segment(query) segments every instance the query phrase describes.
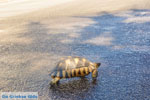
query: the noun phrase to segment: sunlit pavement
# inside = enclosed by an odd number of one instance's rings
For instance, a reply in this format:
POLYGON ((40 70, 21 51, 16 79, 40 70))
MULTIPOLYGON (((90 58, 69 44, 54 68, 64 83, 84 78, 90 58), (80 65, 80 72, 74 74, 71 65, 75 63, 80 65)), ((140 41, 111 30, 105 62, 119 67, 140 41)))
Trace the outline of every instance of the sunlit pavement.
MULTIPOLYGON (((6 41, 2 39, 0 41, 5 41, 0 44, 0 68, 1 72, 0 77, 0 91, 39 91, 39 100, 107 100, 149 100, 150 96, 150 39, 150 10, 133 10, 125 12, 113 14, 105 13, 101 15, 84 17, 75 17, 75 19, 84 19, 75 22, 73 21, 66 25, 63 31, 63 23, 58 27, 54 25, 48 26, 47 25, 48 22, 32 22, 28 23, 24 29, 25 31, 21 33, 16 35, 15 40, 17 41, 10 43, 6 43, 6 41), (102 64, 98 71, 99 71, 99 75, 95 84, 91 83, 91 75, 87 76, 87 78, 83 80, 79 78, 67 79, 61 80, 59 86, 54 88, 50 88, 49 85, 51 78, 48 74, 54 67, 56 62, 63 56, 82 56, 94 62, 101 62, 102 64), (88 20, 88 24, 86 24, 86 20, 88 20), (22 40, 17 39, 21 38, 22 40)), ((4 32, 1 29, 0 32, 4 32)), ((10 41, 14 41, 7 39, 10 41)))

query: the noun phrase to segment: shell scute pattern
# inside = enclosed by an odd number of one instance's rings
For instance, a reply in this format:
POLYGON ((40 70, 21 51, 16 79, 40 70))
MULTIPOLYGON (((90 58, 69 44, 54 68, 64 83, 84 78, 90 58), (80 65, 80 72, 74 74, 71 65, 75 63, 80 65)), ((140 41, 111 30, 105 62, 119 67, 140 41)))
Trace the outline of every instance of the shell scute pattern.
POLYGON ((66 59, 62 59, 62 60, 58 62, 57 67, 56 66, 57 71, 60 70, 66 70, 78 68, 83 67, 87 67, 93 62, 91 62, 84 58, 78 57, 69 57, 66 59))

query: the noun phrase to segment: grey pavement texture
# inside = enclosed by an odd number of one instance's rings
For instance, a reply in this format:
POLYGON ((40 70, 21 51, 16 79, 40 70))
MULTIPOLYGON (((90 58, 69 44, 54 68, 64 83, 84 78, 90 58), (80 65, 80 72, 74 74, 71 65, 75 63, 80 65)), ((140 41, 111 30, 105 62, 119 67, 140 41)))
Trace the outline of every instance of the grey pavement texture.
MULTIPOLYGON (((30 57, 34 59, 23 61, 18 63, 7 61, 0 61, 0 70, 3 71, 4 75, 0 77, 0 81, 5 81, 0 83, 0 91, 39 91, 39 100, 150 100, 150 19, 148 22, 147 20, 150 16, 150 10, 132 10, 128 12, 122 12, 121 14, 117 14, 103 13, 102 15, 82 17, 78 18, 87 18, 93 20, 95 23, 89 25, 81 29, 78 33, 78 37, 70 39, 74 42, 60 42, 60 40, 66 40, 71 38, 63 32, 62 34, 47 34, 48 30, 45 25, 44 25, 39 22, 32 22, 27 25, 27 30, 18 37, 32 38, 33 42, 30 44, 6 44, 1 44, 0 53, 1 57, 20 54, 23 56, 16 59, 22 59, 22 57, 25 57, 27 52, 34 53, 44 53, 42 56, 46 53, 48 57, 49 61, 48 65, 42 65, 42 69, 31 72, 30 64, 34 61, 43 61, 41 57, 30 57), (86 58, 94 62, 101 62, 102 64, 98 71, 99 71, 99 75, 95 84, 91 83, 92 79, 90 74, 87 78, 83 80, 79 78, 67 79, 61 80, 60 85, 54 88, 50 88, 49 85, 51 78, 48 74, 55 65, 59 59, 59 58, 65 56, 81 56, 86 58), (11 75, 8 74, 11 73, 11 75), (7 82, 7 84, 4 83, 7 82)), ((68 34, 75 33, 73 31, 68 34)), ((78 30, 78 26, 73 26, 76 27, 78 30)))

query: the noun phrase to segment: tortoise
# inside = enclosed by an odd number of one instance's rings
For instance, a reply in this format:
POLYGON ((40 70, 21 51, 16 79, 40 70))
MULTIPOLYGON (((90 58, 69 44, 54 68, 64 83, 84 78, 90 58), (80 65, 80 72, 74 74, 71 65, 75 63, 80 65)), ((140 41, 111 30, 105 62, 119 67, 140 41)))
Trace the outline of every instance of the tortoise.
POLYGON ((94 63, 90 61, 85 58, 81 57, 74 57, 68 56, 70 57, 63 58, 58 62, 54 70, 50 74, 52 78, 52 82, 51 80, 50 85, 58 85, 60 79, 66 78, 79 77, 83 78, 87 75, 91 73, 92 73, 92 79, 95 80, 96 80, 96 79, 98 75, 98 69, 97 71, 98 67, 102 64, 100 63, 94 63))

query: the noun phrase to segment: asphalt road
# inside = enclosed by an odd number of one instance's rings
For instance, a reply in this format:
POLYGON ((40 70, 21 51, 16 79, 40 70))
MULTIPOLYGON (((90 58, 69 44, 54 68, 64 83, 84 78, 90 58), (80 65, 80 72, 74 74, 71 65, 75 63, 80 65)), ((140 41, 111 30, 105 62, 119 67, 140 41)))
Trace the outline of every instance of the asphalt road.
MULTIPOLYGON (((69 31, 69 35, 62 30, 58 30, 62 34, 48 34, 49 32, 45 25, 44 25, 39 22, 29 22, 27 29, 20 37, 30 38, 33 40, 32 43, 28 44, 12 43, 14 44, 1 44, 0 53, 1 58, 0 63, 0 70, 2 71, 2 75, 0 77, 0 91, 30 91, 39 92, 39 99, 42 100, 150 100, 150 19, 150 10, 130 10, 132 11, 113 14, 105 13, 102 15, 83 17, 78 18, 86 18, 90 19, 95 22, 89 25, 85 26, 78 32, 74 35, 74 30, 69 31), (54 68, 55 64, 62 56, 81 56, 86 58, 94 62, 101 62, 102 64, 100 68, 98 69, 99 73, 96 83, 93 84, 92 81, 91 75, 87 76, 87 78, 83 80, 79 78, 67 79, 61 80, 59 86, 54 88, 50 88, 49 83, 52 78, 48 75, 52 68, 54 68)), ((73 26, 77 28, 78 30, 78 26, 73 26)))

